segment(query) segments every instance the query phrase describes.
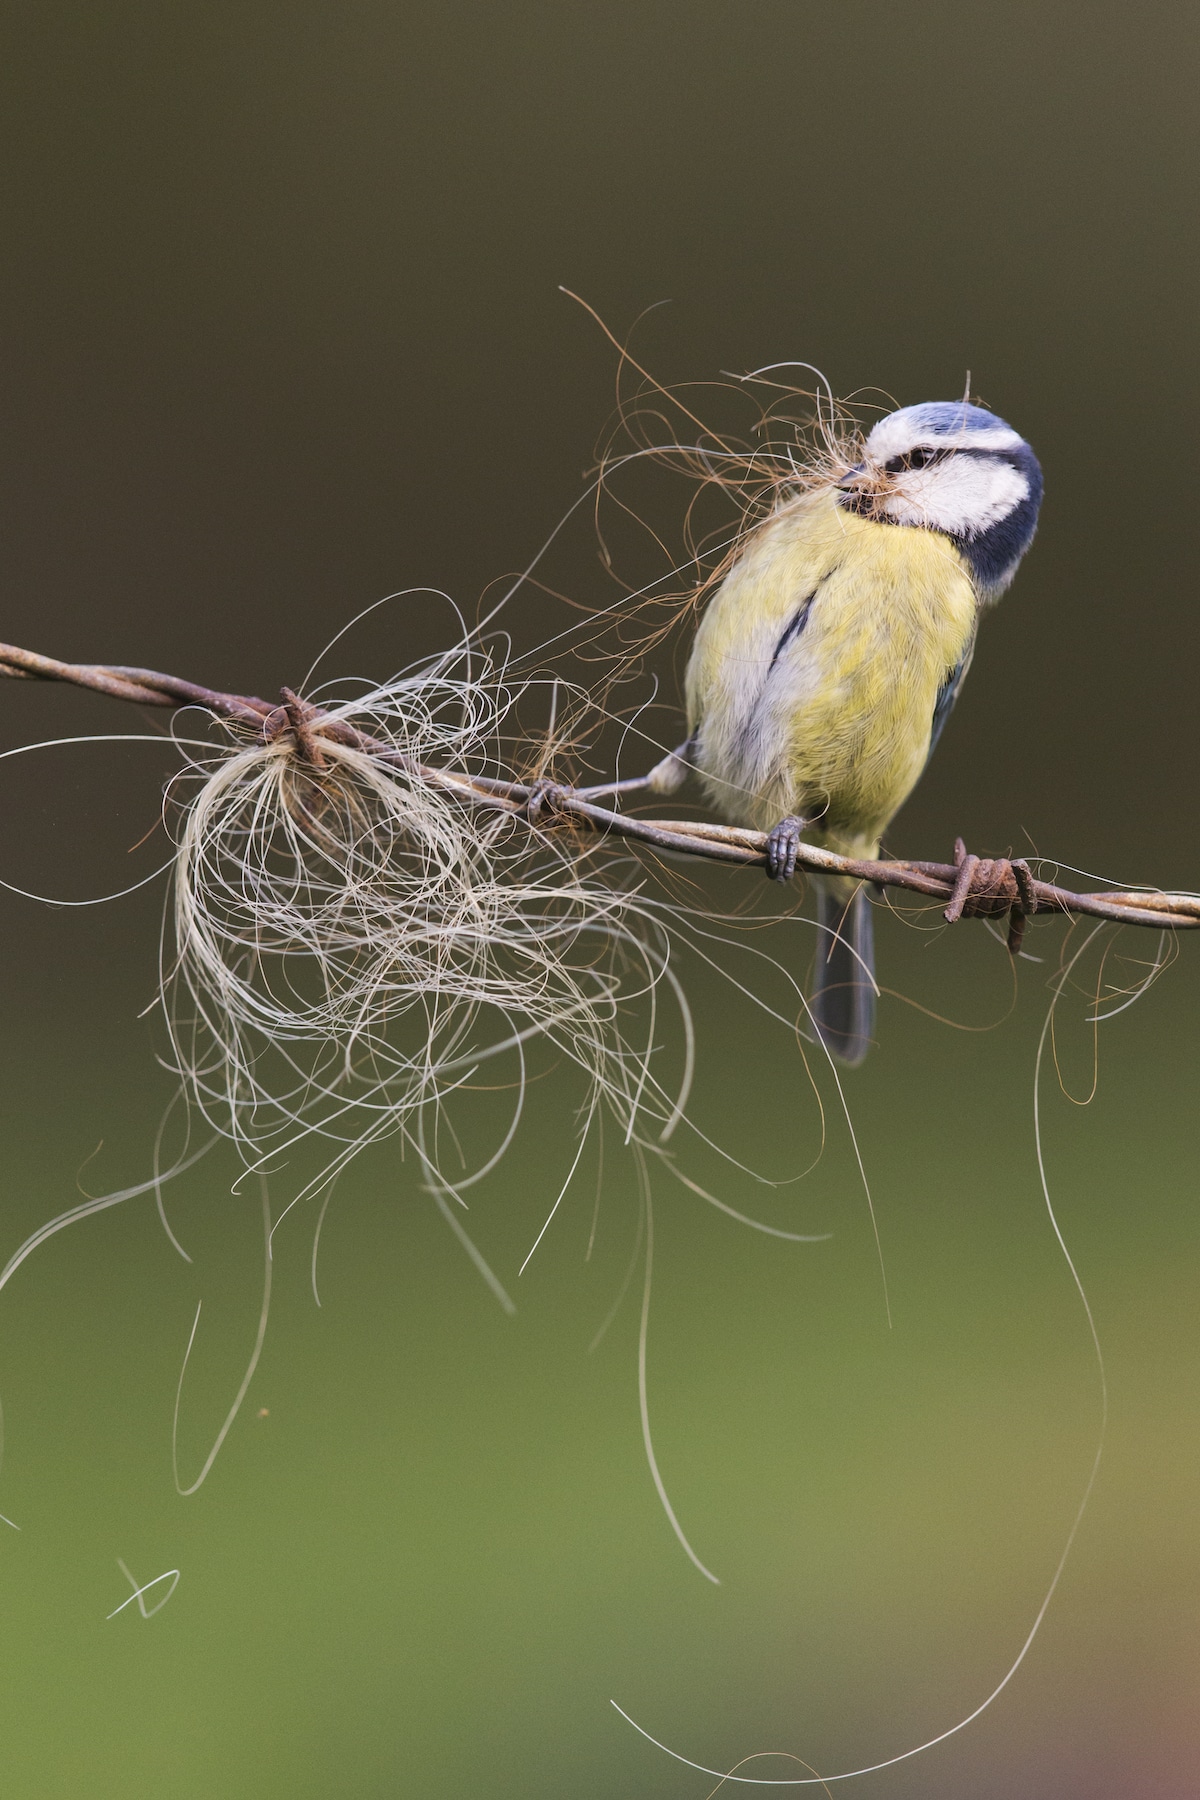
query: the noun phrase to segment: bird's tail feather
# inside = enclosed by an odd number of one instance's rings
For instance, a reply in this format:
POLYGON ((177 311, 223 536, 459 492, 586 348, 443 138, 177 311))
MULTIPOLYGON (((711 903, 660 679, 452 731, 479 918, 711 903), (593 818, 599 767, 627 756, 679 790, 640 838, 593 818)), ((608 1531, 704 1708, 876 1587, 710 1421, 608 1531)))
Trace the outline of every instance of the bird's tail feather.
POLYGON ((862 1062, 872 1042, 875 1019, 874 957, 872 911, 866 890, 860 886, 848 897, 820 884, 817 888, 818 934, 810 1002, 813 1025, 830 1053, 850 1067, 862 1062))

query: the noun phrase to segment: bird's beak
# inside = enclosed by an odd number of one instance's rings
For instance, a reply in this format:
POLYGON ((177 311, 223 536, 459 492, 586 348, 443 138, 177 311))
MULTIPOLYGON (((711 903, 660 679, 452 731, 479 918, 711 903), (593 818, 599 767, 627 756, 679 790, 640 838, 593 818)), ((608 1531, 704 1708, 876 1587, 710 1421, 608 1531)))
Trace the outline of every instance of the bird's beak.
POLYGON ((866 463, 859 463, 849 470, 834 483, 835 487, 846 492, 860 489, 866 485, 866 463))

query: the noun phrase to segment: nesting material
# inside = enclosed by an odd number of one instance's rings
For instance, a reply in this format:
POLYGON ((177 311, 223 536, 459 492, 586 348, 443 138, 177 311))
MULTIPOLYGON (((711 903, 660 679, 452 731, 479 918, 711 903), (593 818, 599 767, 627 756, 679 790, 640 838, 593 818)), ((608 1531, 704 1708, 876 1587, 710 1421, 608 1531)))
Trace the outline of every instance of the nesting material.
POLYGON ((689 1045, 687 1002, 671 967, 665 915, 630 880, 636 866, 596 843, 528 821, 509 805, 481 806, 421 773, 422 767, 513 777, 519 691, 494 666, 476 670, 464 652, 347 702, 321 701, 324 718, 370 736, 382 750, 283 728, 269 741, 230 743, 190 766, 199 789, 180 798, 172 950, 164 968, 163 994, 174 1063, 192 1100, 215 1129, 235 1141, 249 1166, 267 1166, 301 1138, 321 1137, 330 1150, 321 1174, 304 1192, 324 1184, 364 1145, 400 1133, 437 1192, 455 1196, 493 1166, 517 1127, 523 1099, 526 1045, 541 1038, 582 1074, 581 1135, 602 1106, 615 1116, 626 1140, 669 1133, 686 1100, 688 1053, 673 1092, 660 1082, 653 1048, 658 994, 665 982, 689 1045), (449 1096, 501 1058, 513 1088, 508 1132, 481 1166, 447 1172, 440 1130, 449 1096))

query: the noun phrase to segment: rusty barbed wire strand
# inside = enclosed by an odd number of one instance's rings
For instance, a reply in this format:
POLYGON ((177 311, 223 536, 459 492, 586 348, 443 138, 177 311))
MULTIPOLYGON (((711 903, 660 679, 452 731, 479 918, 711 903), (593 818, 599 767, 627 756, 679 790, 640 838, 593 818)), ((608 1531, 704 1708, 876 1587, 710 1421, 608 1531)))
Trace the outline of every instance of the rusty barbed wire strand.
MULTIPOLYGON (((588 792, 546 781, 522 783, 418 764, 343 720, 335 718, 285 688, 277 702, 219 691, 159 672, 122 665, 73 664, 0 643, 0 678, 55 681, 93 690, 135 704, 177 708, 194 705, 253 730, 268 742, 288 732, 295 742, 299 758, 319 771, 321 736, 377 756, 384 763, 456 795, 466 803, 544 822, 548 813, 600 834, 620 835, 655 848, 738 866, 765 867, 767 836, 759 831, 688 820, 646 819, 597 805, 588 792)), ((1080 893, 1037 878, 1026 858, 982 858, 969 854, 959 839, 953 862, 853 859, 803 843, 799 848, 796 866, 810 873, 835 874, 944 901, 947 922, 968 918, 1009 919, 1009 949, 1019 949, 1026 919, 1039 913, 1077 914, 1120 923, 1175 931, 1200 928, 1200 897, 1160 891, 1103 890, 1080 893)))

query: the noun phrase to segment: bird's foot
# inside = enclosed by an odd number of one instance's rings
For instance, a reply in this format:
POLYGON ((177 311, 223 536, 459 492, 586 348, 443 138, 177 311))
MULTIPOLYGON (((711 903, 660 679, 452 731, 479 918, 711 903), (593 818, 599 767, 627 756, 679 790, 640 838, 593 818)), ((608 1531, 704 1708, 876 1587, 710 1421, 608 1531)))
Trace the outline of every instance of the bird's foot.
POLYGON ((1007 914, 1009 922, 1007 946, 1013 957, 1020 952, 1027 918, 1038 910, 1035 881, 1028 863, 1024 858, 984 860, 968 852, 961 837, 955 844, 954 860, 957 876, 944 917, 949 924, 966 917, 1001 917, 1007 914))
POLYGON ((766 849, 766 873, 768 878, 777 881, 790 881, 795 873, 802 832, 807 828, 809 821, 799 816, 788 816, 783 819, 767 834, 766 849))

